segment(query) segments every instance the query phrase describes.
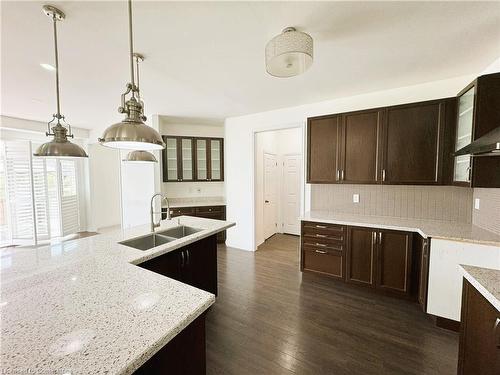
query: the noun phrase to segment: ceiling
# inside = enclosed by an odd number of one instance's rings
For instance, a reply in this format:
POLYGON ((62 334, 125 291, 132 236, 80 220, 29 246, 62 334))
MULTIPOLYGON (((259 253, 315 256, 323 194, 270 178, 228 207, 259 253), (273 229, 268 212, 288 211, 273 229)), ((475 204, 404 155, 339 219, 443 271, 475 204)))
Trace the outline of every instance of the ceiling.
MULTIPOLYGON (((141 66, 141 89, 146 105, 146 115, 161 114, 184 118, 220 119, 240 115, 476 73, 500 56, 500 2, 175 2, 156 2, 134 1, 135 50, 144 54, 146 59, 141 66), (285 79, 271 77, 265 72, 264 59, 265 43, 287 26, 294 26, 314 37, 314 62, 312 67, 302 76, 285 79)), ((100 130, 123 118, 117 112, 121 93, 129 79, 128 58, 127 7, 124 1, 87 2, 83 1, 57 2, 50 3, 61 8, 68 16, 59 26, 59 38, 62 111, 74 126, 100 130)), ((11 2, 1 1, 1 113, 8 116, 47 121, 55 110, 54 73, 40 68, 40 63, 53 63, 53 45, 51 23, 41 10, 43 2, 11 2)))

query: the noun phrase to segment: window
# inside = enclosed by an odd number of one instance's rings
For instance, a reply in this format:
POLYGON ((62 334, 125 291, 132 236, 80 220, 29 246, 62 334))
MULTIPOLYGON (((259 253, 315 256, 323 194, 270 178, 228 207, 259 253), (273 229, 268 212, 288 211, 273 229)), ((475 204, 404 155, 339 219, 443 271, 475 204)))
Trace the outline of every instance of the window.
POLYGON ((0 146, 0 223, 1 245, 16 244, 22 245, 35 243, 40 240, 45 240, 74 233, 79 230, 79 211, 78 176, 79 161, 66 159, 37 158, 31 157, 33 149, 38 146, 29 141, 1 141, 0 146))

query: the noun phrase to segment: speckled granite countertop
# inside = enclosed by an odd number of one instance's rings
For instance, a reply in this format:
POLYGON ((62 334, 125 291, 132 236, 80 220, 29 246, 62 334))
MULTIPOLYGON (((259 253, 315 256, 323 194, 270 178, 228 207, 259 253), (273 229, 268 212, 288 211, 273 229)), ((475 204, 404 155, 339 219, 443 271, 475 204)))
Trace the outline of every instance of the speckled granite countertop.
POLYGON ((301 218, 302 221, 312 221, 337 224, 359 226, 417 232, 427 239, 427 237, 467 242, 486 244, 500 246, 500 235, 491 232, 471 224, 447 221, 427 220, 412 219, 378 216, 371 216, 339 213, 328 211, 313 210, 315 211, 306 212, 301 218))
MULTIPOLYGON (((1 373, 89 374, 130 374, 147 360, 215 302, 214 295, 134 265, 163 254, 233 226, 231 222, 181 216, 178 222, 204 230, 147 251, 138 250, 116 243, 124 240, 149 233, 149 226, 131 228, 35 249, 21 248, 1 251, 1 296, 0 300, 2 349, 0 359, 1 373)), ((177 218, 169 222, 164 221, 158 230, 178 225, 177 218)))
MULTIPOLYGON (((222 206, 226 204, 223 197, 200 197, 198 198, 173 198, 169 200, 170 208, 192 207, 213 206, 222 206)), ((166 208, 166 204, 162 204, 162 208, 166 208)))
POLYGON ((464 276, 499 312, 500 310, 500 270, 496 269, 491 269, 465 265, 460 265, 461 271, 464 276))

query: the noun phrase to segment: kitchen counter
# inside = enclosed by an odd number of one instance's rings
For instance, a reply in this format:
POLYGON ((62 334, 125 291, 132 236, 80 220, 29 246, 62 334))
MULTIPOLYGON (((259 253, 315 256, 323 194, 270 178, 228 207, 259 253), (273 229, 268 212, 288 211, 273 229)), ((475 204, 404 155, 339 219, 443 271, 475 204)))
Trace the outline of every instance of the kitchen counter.
POLYGON ((301 218, 302 221, 308 221, 357 226, 370 227, 384 229, 417 232, 425 238, 435 238, 500 246, 500 235, 494 233, 473 225, 465 223, 447 221, 427 220, 378 216, 371 216, 339 213, 331 211, 314 210, 305 213, 301 218))
MULTIPOLYGON (((170 208, 193 207, 219 206, 225 206, 226 204, 222 197, 203 197, 201 198, 174 198, 169 200, 170 208)), ((166 204, 162 204, 162 208, 166 208, 166 204)))
POLYGON ((158 231, 181 224, 199 228, 204 230, 146 251, 138 250, 122 245, 117 242, 150 233, 149 225, 121 230, 35 249, 24 248, 3 250, 1 254, 1 293, 0 304, 2 320, 2 348, 0 366, 5 373, 89 373, 130 374, 145 362, 214 303, 215 298, 212 294, 149 271, 135 265, 215 234, 236 225, 230 222, 184 216, 168 221, 163 221, 158 231))
POLYGON ((482 295, 500 312, 500 270, 464 265, 460 265, 460 269, 463 275, 479 292, 482 295))

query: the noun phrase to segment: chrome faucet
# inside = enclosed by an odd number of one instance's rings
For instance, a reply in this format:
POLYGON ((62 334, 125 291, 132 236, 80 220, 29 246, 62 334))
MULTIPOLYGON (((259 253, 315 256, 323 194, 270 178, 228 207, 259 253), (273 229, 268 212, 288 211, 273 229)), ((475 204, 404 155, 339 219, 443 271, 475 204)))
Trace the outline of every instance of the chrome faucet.
POLYGON ((161 193, 156 193, 152 196, 151 201, 150 208, 151 228, 151 232, 154 232, 156 227, 160 227, 161 217, 160 215, 160 219, 156 224, 154 221, 154 214, 162 214, 162 212, 154 212, 154 208, 153 205, 154 199, 157 195, 162 197, 162 201, 165 200, 167 205, 167 220, 171 219, 170 215, 170 211, 169 202, 167 197, 161 193))

